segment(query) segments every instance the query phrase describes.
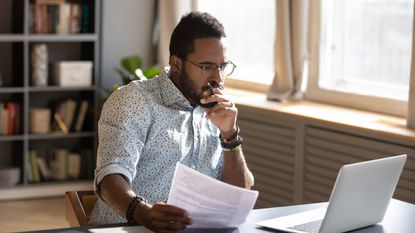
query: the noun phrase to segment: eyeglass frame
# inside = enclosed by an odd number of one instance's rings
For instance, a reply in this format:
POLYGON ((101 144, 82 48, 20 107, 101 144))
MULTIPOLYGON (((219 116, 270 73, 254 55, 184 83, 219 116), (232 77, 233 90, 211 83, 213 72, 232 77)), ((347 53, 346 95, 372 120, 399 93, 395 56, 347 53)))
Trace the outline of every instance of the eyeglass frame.
POLYGON ((206 77, 205 72, 212 72, 218 69, 219 68, 220 73, 225 77, 229 77, 234 71, 237 66, 231 61, 229 60, 224 63, 220 65, 218 65, 214 63, 207 62, 203 64, 198 64, 194 62, 187 59, 183 59, 181 60, 186 61, 199 68, 206 77), (222 73, 224 69, 227 65, 232 65, 233 69, 232 70, 229 74, 225 75, 222 73))

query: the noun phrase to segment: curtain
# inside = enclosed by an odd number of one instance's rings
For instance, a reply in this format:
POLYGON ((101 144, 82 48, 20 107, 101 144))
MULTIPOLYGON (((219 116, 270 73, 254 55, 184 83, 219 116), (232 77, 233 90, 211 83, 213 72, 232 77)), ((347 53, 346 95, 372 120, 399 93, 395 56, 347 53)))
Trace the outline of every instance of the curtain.
MULTIPOLYGON (((410 81, 409 92, 408 100, 407 121, 407 127, 410 128, 415 129, 415 17, 413 17, 413 30, 412 51, 412 61, 411 68, 410 81)), ((415 4, 414 6, 414 13, 415 11, 415 4)))
POLYGON ((308 49, 308 26, 309 4, 309 0, 276 0, 276 29, 275 52, 275 76, 267 95, 268 99, 272 100, 295 99, 302 99, 302 94, 301 89, 303 74, 306 70, 305 67, 307 63, 308 49))
MULTIPOLYGON (((159 29, 158 43, 154 40, 153 43, 158 45, 157 51, 158 63, 161 67, 169 65, 169 48, 170 38, 173 31, 175 27, 180 20, 183 15, 197 8, 196 0, 159 0, 157 6, 158 4, 158 21, 159 25, 155 27, 159 29)), ((155 36, 153 34, 153 39, 155 36)))

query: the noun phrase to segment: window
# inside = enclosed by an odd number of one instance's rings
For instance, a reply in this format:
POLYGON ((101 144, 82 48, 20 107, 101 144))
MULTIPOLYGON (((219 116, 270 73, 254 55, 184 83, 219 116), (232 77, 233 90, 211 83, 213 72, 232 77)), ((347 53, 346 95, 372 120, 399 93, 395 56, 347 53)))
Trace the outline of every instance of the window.
POLYGON ((320 12, 320 20, 313 20, 312 30, 319 28, 319 39, 314 39, 312 51, 318 51, 318 56, 312 56, 312 70, 306 95, 312 99, 329 101, 339 104, 398 115, 405 115, 410 78, 412 47, 413 11, 414 0, 320 0, 320 6, 314 12, 320 12))
POLYGON ((259 1, 245 0, 198 0, 197 5, 198 10, 210 13, 221 21, 224 25, 228 40, 228 54, 229 58, 237 67, 231 78, 264 84, 270 85, 274 77, 274 52, 275 30, 275 0, 263 0, 259 1))

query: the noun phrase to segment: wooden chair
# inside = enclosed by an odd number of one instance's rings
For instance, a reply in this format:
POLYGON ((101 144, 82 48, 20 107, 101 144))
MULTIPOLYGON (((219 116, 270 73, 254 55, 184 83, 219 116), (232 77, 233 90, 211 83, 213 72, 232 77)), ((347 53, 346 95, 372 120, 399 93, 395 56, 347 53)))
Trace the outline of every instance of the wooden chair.
POLYGON ((89 225, 89 217, 92 210, 97 199, 93 191, 69 191, 65 193, 65 210, 66 220, 71 227, 78 227, 85 226, 89 225))

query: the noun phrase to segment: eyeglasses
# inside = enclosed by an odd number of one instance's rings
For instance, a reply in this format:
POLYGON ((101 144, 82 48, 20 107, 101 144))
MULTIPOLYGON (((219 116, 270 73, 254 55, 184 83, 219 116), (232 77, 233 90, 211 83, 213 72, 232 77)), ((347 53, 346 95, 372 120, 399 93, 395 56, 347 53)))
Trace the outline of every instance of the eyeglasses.
POLYGON ((223 77, 227 77, 231 75, 236 67, 236 65, 230 61, 228 61, 220 65, 218 65, 214 63, 207 63, 197 64, 189 60, 185 59, 184 60, 201 69, 202 73, 203 76, 208 77, 212 75, 214 71, 218 69, 219 67, 220 72, 223 77))

